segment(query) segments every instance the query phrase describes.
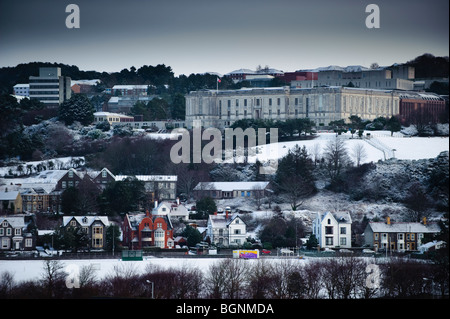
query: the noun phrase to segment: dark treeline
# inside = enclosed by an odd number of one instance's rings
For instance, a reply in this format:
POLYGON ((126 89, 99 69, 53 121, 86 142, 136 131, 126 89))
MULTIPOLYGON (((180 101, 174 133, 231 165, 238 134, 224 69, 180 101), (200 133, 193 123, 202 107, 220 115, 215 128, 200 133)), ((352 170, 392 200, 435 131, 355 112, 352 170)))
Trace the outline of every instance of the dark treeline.
POLYGON ((344 299, 393 298, 416 298, 448 295, 448 271, 446 266, 407 259, 394 258, 380 262, 370 259, 342 256, 338 258, 310 260, 304 263, 289 259, 268 261, 260 260, 252 262, 236 259, 223 259, 212 264, 206 269, 202 270, 197 267, 189 267, 185 265, 178 267, 160 267, 149 264, 144 271, 139 271, 130 263, 122 263, 99 279, 92 265, 80 267, 77 283, 79 288, 66 288, 75 283, 67 272, 59 260, 48 260, 43 262, 43 271, 39 279, 16 282, 12 273, 4 272, 0 273, 0 298, 6 299, 31 298, 122 298, 152 298, 161 299, 344 299))
MULTIPOLYGON (((207 89, 216 89, 217 85, 217 75, 211 74, 195 74, 175 76, 171 67, 163 64, 159 64, 155 66, 145 65, 137 69, 133 66, 128 69, 124 69, 118 72, 81 71, 76 65, 68 65, 60 63, 36 62, 32 62, 18 65, 14 67, 6 67, 0 68, 0 93, 12 94, 13 86, 18 83, 29 83, 29 76, 38 76, 40 67, 60 67, 62 75, 70 77, 72 80, 89 79, 100 79, 102 83, 98 86, 99 92, 107 87, 111 87, 115 85, 147 85, 152 86, 152 93, 158 94, 163 93, 180 93, 185 94, 192 90, 207 89)), ((219 84, 219 89, 224 89, 239 88, 229 79, 224 78, 219 84)))
MULTIPOLYGON (((155 66, 149 65, 144 65, 138 68, 132 66, 128 69, 126 68, 116 72, 83 71, 74 65, 68 65, 60 63, 38 62, 32 62, 28 63, 23 63, 13 67, 6 67, 0 68, 0 93, 6 93, 11 94, 13 86, 18 83, 28 83, 29 76, 37 76, 39 72, 39 67, 60 67, 63 75, 71 77, 73 80, 86 79, 100 79, 102 82, 101 88, 108 87, 118 84, 130 85, 134 84, 151 85, 156 87, 156 92, 165 91, 164 85, 168 85, 169 93, 180 93, 185 94, 192 90, 207 89, 215 89, 217 85, 217 75, 213 74, 194 74, 186 75, 182 74, 176 77, 171 67, 163 64, 159 64, 155 66)), ((436 57, 430 54, 426 53, 407 62, 407 64, 415 67, 415 78, 448 77, 449 63, 449 57, 436 57)), ((229 78, 223 77, 219 85, 219 89, 236 89, 242 86, 249 86, 249 83, 242 83, 234 84, 229 78)), ((274 81, 273 86, 285 85, 281 81, 274 81)), ((439 93, 442 94, 448 94, 448 85, 444 89, 447 93, 439 93)))

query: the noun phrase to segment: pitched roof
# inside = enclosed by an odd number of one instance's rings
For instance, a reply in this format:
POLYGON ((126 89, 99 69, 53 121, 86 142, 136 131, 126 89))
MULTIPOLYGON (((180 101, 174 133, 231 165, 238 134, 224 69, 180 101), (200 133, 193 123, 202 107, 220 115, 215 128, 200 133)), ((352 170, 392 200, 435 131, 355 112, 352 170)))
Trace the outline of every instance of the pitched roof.
POLYGON ((368 227, 372 227, 371 228, 373 232, 396 233, 406 232, 417 233, 435 233, 440 231, 440 226, 436 223, 429 223, 425 225, 421 223, 417 222, 399 222, 395 223, 391 222, 391 224, 387 224, 384 222, 369 222, 368 227))
POLYGON ((212 183, 206 182, 200 182, 193 190, 219 190, 223 191, 246 190, 252 190, 257 187, 264 189, 268 186, 269 182, 210 182, 212 183))
POLYGON ((19 191, 10 191, 6 192, 0 192, 0 201, 6 200, 7 201, 12 201, 16 200, 17 196, 19 195, 19 191))
POLYGON ((108 217, 104 216, 64 216, 63 219, 63 226, 65 226, 73 219, 74 219, 82 226, 88 226, 92 225, 95 221, 101 221, 104 225, 109 226, 110 224, 108 217))

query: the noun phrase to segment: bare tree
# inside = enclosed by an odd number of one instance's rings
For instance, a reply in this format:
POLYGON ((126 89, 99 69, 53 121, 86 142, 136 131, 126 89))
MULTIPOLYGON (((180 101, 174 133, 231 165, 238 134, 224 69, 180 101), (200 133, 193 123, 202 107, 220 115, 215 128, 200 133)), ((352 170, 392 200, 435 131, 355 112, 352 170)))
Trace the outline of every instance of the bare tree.
POLYGON ((358 143, 354 145, 352 149, 352 155, 355 160, 357 167, 359 167, 362 161, 364 161, 367 157, 367 153, 363 144, 362 143, 358 143))
POLYGON ((344 167, 348 166, 350 162, 344 140, 338 137, 337 136, 334 140, 330 140, 327 144, 324 155, 326 163, 326 167, 331 180, 334 180, 340 176, 344 167))
POLYGON ((252 189, 253 198, 257 208, 257 210, 260 210, 264 196, 264 192, 263 188, 259 185, 255 185, 252 189))
POLYGON ((59 260, 45 260, 43 266, 42 281, 43 287, 47 290, 47 294, 49 298, 53 298, 58 296, 58 290, 64 285, 65 281, 66 273, 62 270, 64 266, 59 260))
POLYGON ((290 176, 283 180, 279 186, 285 195, 287 199, 291 205, 291 210, 295 211, 303 204, 304 200, 311 196, 315 192, 315 188, 312 187, 311 183, 301 176, 297 175, 298 176, 290 176))
POLYGON ((321 154, 321 145, 319 143, 315 143, 312 148, 311 147, 310 153, 312 156, 314 163, 314 165, 315 167, 320 160, 321 154))

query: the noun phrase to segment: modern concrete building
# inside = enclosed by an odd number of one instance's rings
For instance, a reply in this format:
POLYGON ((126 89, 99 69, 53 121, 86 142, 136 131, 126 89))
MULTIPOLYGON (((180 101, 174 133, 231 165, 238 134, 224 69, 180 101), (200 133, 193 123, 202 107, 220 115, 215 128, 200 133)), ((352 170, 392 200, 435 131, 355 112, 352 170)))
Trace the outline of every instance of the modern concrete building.
POLYGON ((326 126, 332 121, 343 119, 347 120, 352 115, 356 115, 364 119, 372 120, 378 117, 388 117, 399 114, 399 106, 400 98, 398 92, 393 90, 383 90, 337 87, 291 88, 286 86, 271 88, 244 88, 237 90, 211 90, 193 91, 186 95, 186 124, 187 128, 200 127, 212 127, 223 128, 228 127, 238 120, 243 119, 259 119, 284 120, 298 118, 309 118, 318 126, 326 126))
POLYGON ((58 107, 62 103, 71 98, 71 77, 61 76, 61 68, 57 67, 44 67, 39 69, 39 76, 29 76, 29 94, 30 98, 34 98, 44 103, 47 107, 54 108, 58 107))
POLYGON ((22 96, 29 97, 29 84, 17 84, 13 86, 14 94, 14 95, 18 96, 22 96))

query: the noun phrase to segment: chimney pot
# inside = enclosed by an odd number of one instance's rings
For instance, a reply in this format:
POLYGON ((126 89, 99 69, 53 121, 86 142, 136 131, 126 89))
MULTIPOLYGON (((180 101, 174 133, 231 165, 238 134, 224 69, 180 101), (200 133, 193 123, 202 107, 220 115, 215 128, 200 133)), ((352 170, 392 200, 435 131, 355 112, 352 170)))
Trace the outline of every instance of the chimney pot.
POLYGON ((386 224, 389 225, 391 224, 391 221, 389 216, 387 216, 386 219, 386 224))

